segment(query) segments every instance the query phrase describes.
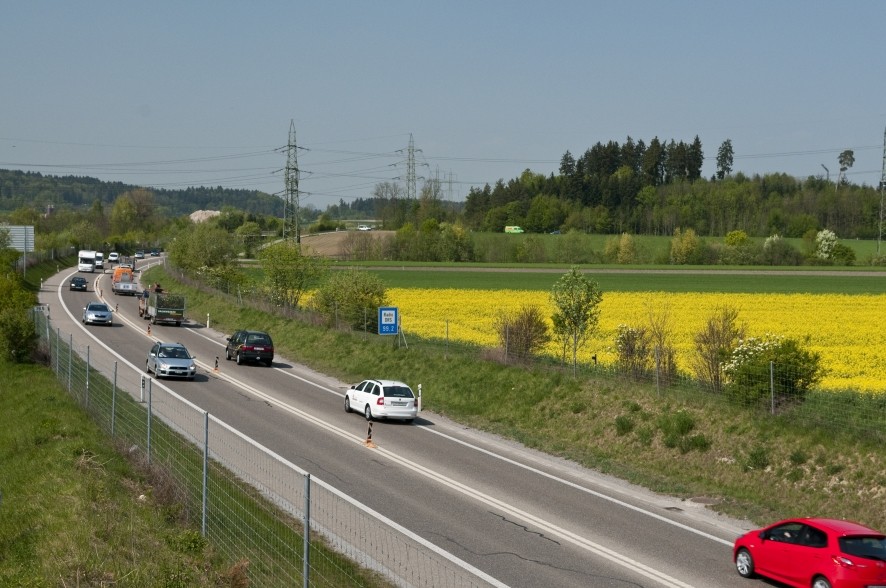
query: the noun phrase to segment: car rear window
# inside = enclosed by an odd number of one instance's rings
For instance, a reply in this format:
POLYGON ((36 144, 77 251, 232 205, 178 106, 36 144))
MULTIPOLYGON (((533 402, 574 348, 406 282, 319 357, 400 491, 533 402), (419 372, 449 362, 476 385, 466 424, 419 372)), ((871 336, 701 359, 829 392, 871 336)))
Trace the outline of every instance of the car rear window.
POLYGON ((250 334, 247 338, 247 343, 254 344, 258 344, 271 345, 271 341, 269 336, 264 334, 250 334))
POLYGON ((413 398, 414 396, 410 388, 403 386, 386 386, 385 389, 385 397, 413 398))
POLYGON ((886 561, 886 537, 882 536, 873 535, 871 536, 850 536, 840 537, 839 542, 841 551, 849 555, 886 561))

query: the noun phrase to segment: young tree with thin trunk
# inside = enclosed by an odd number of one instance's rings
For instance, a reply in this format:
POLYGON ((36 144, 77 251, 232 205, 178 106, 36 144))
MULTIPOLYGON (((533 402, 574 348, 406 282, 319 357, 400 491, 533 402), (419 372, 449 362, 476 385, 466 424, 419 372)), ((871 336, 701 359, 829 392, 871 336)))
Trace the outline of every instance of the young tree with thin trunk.
POLYGON ((589 279, 580 272, 577 267, 573 267, 554 284, 551 294, 551 298, 557 309, 552 317, 555 335, 561 339, 565 348, 570 347, 572 355, 573 373, 576 373, 578 349, 590 336, 598 326, 602 293, 596 281, 589 279))

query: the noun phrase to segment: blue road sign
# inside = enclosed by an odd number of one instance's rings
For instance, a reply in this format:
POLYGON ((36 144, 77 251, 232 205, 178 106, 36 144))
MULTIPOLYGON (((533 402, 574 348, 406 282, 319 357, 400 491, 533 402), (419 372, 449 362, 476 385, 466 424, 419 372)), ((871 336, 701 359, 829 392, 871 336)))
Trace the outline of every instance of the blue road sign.
POLYGON ((398 333, 399 318, 398 307, 378 307, 378 335, 397 335, 398 333))

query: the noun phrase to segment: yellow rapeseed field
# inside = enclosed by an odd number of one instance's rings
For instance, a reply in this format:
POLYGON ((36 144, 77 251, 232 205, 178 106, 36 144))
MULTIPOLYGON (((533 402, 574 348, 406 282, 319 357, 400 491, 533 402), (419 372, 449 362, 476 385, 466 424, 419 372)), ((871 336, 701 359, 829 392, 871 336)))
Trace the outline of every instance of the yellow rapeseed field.
MULTIPOLYGON (((615 361, 614 346, 616 330, 620 324, 638 327, 648 326, 650 313, 667 313, 674 337, 680 369, 688 373, 694 336, 718 309, 727 304, 739 311, 739 321, 745 325, 747 336, 761 336, 769 333, 804 340, 808 337, 808 349, 820 353, 827 374, 820 385, 823 389, 886 392, 886 295, 686 293, 604 292, 598 332, 585 345, 580 356, 582 361, 589 361, 594 354, 602 364, 611 364, 615 361)), ((547 292, 503 290, 421 289, 388 289, 390 304, 399 308, 403 333, 414 333, 420 336, 466 342, 492 347, 499 345, 493 323, 500 312, 516 312, 524 305, 538 306, 549 320, 555 309, 547 292)), ((553 342, 545 352, 559 356, 559 348, 553 342)))

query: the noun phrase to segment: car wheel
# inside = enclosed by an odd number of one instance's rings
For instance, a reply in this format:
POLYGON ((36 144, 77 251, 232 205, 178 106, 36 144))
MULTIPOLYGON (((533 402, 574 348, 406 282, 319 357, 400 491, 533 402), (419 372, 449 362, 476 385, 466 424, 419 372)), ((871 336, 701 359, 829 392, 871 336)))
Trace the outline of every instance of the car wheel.
POLYGON ((812 588, 831 588, 831 583, 824 577, 819 576, 814 579, 812 584, 812 588))
POLYGON ((755 571, 754 561, 749 551, 745 548, 741 548, 736 555, 735 563, 736 569, 739 575, 745 578, 750 578, 754 577, 755 571))
POLYGON ((231 361, 230 350, 226 348, 225 353, 225 357, 226 361, 231 361))
POLYGON ((236 364, 238 365, 242 365, 243 361, 242 362, 241 354, 238 352, 236 355, 236 364))
POLYGON ((367 421, 372 421, 373 419, 370 404, 366 403, 364 411, 364 415, 367 421))
POLYGON ((351 411, 350 400, 348 396, 349 395, 345 395, 344 402, 344 409, 346 413, 350 413, 351 411))
POLYGON ((145 368, 145 372, 149 374, 151 373, 149 367, 149 363, 150 362, 146 361, 145 368))
POLYGON ((266 366, 270 368, 271 367, 273 367, 273 360, 269 360, 266 362, 266 366))

